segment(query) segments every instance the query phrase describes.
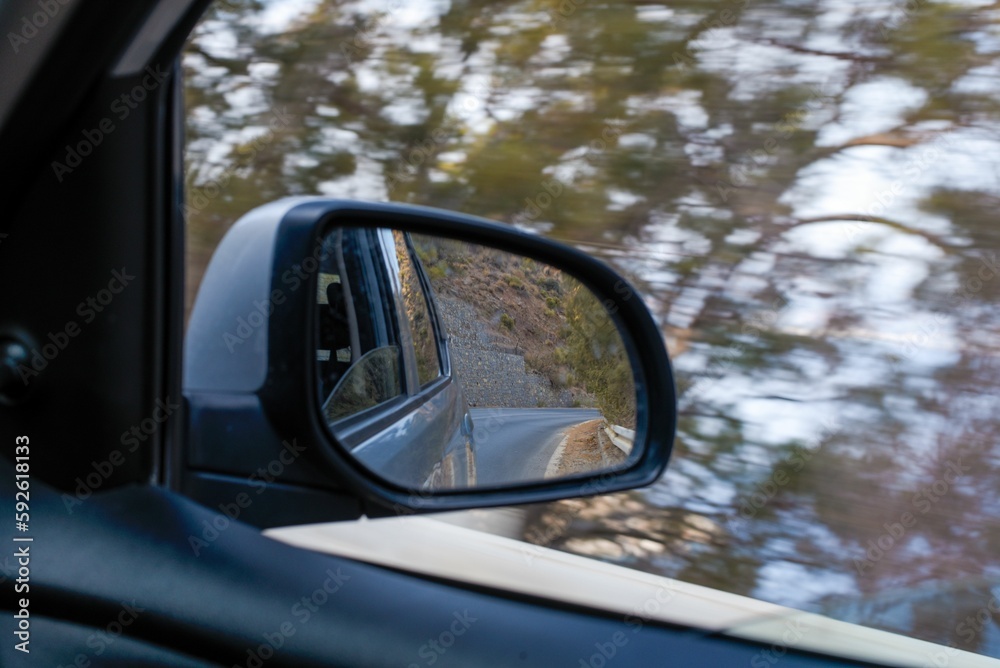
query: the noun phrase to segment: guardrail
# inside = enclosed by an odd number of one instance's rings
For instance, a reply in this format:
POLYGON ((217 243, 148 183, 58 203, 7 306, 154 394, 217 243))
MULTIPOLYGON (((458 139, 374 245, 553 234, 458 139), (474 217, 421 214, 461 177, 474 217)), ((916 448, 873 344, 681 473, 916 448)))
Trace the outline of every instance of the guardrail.
POLYGON ((606 422, 602 425, 606 435, 612 443, 627 455, 629 455, 633 446, 636 431, 616 425, 611 425, 606 422))

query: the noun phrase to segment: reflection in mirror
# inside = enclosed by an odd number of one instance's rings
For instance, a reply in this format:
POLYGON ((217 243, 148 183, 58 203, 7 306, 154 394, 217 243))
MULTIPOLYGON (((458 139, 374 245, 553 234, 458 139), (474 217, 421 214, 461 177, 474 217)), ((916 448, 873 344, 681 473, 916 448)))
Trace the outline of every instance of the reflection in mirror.
POLYGON ((640 454, 632 450, 636 427, 636 391, 627 350, 608 311, 588 288, 559 269, 526 257, 462 241, 374 228, 337 228, 328 233, 323 247, 330 248, 318 277, 316 363, 319 406, 332 434, 368 469, 391 482, 413 489, 454 489, 504 486, 559 477, 587 475, 623 468, 640 454))

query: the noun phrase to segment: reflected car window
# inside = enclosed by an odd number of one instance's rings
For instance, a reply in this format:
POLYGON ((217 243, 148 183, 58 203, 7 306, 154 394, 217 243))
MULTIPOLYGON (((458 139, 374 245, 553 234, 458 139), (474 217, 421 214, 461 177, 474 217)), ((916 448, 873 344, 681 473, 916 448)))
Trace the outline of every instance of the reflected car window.
POLYGON ((318 329, 317 367, 324 413, 328 420, 338 420, 393 399, 403 393, 401 352, 396 319, 393 311, 394 297, 378 236, 374 230, 337 230, 330 251, 320 271, 317 300, 318 329))
POLYGON ((419 384, 423 386, 441 376, 442 371, 436 336, 428 305, 428 300, 423 288, 416 264, 405 235, 396 229, 393 234, 397 259, 399 265, 403 304, 407 318, 415 355, 419 384))

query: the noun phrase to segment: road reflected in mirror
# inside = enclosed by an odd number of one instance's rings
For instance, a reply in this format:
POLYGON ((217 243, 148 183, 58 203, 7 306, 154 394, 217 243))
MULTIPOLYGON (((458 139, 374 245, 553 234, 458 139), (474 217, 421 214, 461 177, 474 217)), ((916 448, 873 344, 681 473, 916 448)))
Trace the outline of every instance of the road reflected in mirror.
POLYGON ((557 477, 586 475, 623 468, 635 458, 636 390, 627 351, 610 313, 588 288, 559 269, 526 257, 462 241, 374 228, 336 228, 323 240, 327 253, 318 279, 316 366, 319 404, 330 431, 367 469, 392 482, 412 489, 433 490, 507 486, 557 477))

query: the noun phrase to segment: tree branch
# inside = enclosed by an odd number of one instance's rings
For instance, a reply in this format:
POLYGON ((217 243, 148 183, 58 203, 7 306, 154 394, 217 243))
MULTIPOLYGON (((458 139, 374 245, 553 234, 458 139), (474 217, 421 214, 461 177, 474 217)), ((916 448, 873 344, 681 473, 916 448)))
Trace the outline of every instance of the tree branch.
POLYGON ((793 223, 782 228, 786 230, 806 225, 830 222, 857 222, 878 224, 904 233, 920 237, 951 255, 955 252, 953 246, 934 234, 913 228, 896 221, 887 218, 854 213, 847 213, 798 219, 793 223))
POLYGON ((941 135, 948 130, 931 133, 924 132, 920 133, 905 133, 906 125, 902 125, 883 132, 856 137, 840 145, 829 147, 819 147, 820 157, 828 157, 845 149, 860 146, 881 146, 904 149, 912 147, 941 135))
POLYGON ((187 52, 199 55, 205 59, 208 63, 224 67, 231 71, 246 71, 246 62, 237 59, 223 58, 214 56, 205 51, 201 46, 196 43, 191 43, 186 48, 187 52))
POLYGON ((857 54, 846 52, 830 52, 819 50, 779 41, 771 38, 760 40, 767 44, 799 53, 810 55, 823 56, 855 62, 884 62, 888 58, 885 56, 880 56, 857 54))

